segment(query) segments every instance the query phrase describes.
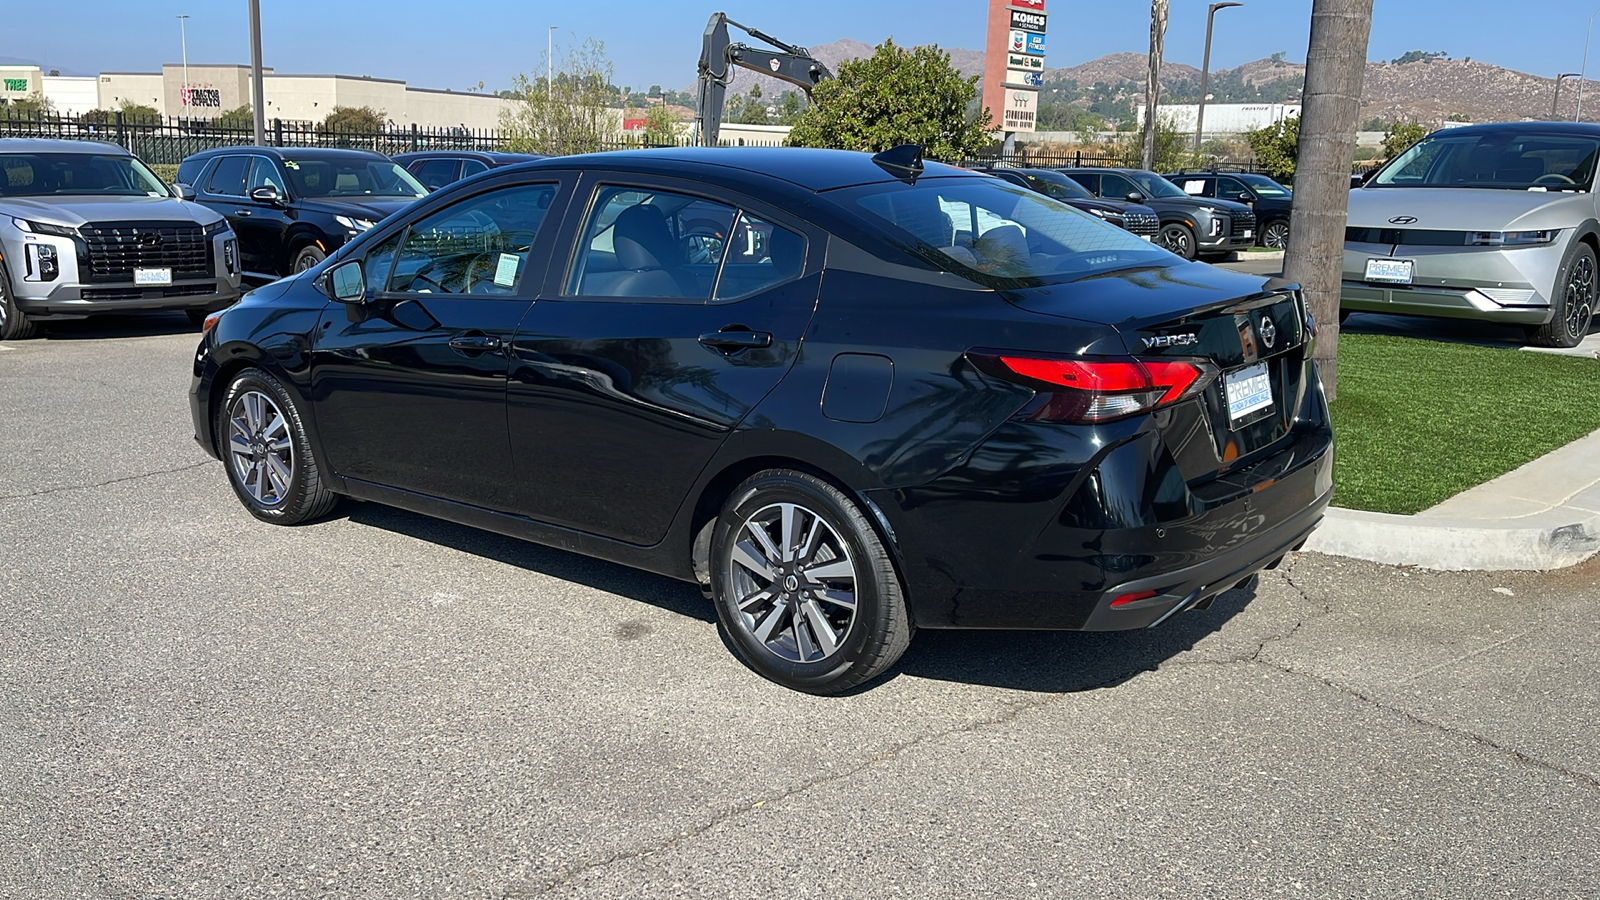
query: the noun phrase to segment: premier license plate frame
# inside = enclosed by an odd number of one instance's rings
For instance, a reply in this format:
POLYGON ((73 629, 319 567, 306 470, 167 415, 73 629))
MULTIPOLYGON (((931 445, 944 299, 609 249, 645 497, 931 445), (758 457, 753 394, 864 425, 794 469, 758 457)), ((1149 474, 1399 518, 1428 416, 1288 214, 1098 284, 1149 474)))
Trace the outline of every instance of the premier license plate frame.
POLYGON ((169 286, 173 283, 171 267, 140 267, 134 269, 134 283, 139 286, 169 286))
POLYGON ((1409 285, 1413 283, 1415 261, 1410 259, 1384 258, 1368 258, 1363 280, 1370 282, 1409 285))
POLYGON ((1236 428, 1270 414, 1274 404, 1270 375, 1266 362, 1260 362, 1225 374, 1223 379, 1224 393, 1228 408, 1230 426, 1236 428))

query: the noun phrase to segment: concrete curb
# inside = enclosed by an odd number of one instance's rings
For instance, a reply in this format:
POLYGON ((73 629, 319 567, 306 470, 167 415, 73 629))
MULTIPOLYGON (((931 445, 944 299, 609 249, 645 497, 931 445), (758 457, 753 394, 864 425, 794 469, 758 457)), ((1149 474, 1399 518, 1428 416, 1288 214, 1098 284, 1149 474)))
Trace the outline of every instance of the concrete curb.
POLYGON ((1432 519, 1332 508, 1305 546, 1306 550, 1396 565, 1408 565, 1444 571, 1546 571, 1578 565, 1600 551, 1600 514, 1574 522, 1570 517, 1558 524, 1526 524, 1519 527, 1493 527, 1469 520, 1432 519))

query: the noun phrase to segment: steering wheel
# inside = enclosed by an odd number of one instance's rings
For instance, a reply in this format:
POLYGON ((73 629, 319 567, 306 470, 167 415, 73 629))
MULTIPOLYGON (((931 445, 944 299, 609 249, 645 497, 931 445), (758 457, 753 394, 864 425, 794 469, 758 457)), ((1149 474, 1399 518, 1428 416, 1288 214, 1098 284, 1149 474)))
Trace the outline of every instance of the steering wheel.
POLYGON ((1531 183, 1535 185, 1544 184, 1554 184, 1575 185, 1576 183, 1572 178, 1558 173, 1548 173, 1537 178, 1531 183))
POLYGON ((461 293, 470 294, 479 283, 487 281, 510 292, 510 286, 502 285, 493 280, 498 270, 500 252, 484 252, 476 255, 469 260, 464 268, 461 293))

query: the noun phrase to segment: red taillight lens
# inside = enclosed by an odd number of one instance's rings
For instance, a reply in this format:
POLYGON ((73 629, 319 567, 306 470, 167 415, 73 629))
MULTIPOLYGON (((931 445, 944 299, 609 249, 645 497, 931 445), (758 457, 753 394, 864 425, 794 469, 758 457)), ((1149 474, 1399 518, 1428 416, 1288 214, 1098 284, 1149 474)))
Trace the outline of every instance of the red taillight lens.
POLYGON ((1107 421, 1144 412, 1181 401, 1200 392, 1217 376, 1218 370, 1209 360, 1190 358, 1157 359, 1105 358, 1058 359, 997 353, 972 355, 988 371, 1051 392, 1049 400, 1032 415, 1035 420, 1075 423, 1107 421))
POLYGON ((1125 594, 1118 597, 1108 605, 1112 608, 1118 608, 1157 596, 1157 591, 1153 590, 1146 590, 1138 592, 1125 594))

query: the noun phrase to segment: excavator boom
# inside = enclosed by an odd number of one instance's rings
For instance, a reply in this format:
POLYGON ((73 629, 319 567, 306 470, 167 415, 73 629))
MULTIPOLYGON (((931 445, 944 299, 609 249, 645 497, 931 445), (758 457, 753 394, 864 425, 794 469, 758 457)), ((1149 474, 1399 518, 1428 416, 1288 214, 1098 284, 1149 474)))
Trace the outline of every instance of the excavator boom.
POLYGON ((703 46, 698 68, 696 126, 699 146, 716 146, 727 87, 731 83, 735 65, 796 85, 810 99, 815 85, 833 76, 827 67, 810 55, 806 48, 785 43, 730 19, 721 11, 711 16, 703 35, 703 46), (776 49, 772 50, 731 41, 727 29, 731 25, 776 49))

